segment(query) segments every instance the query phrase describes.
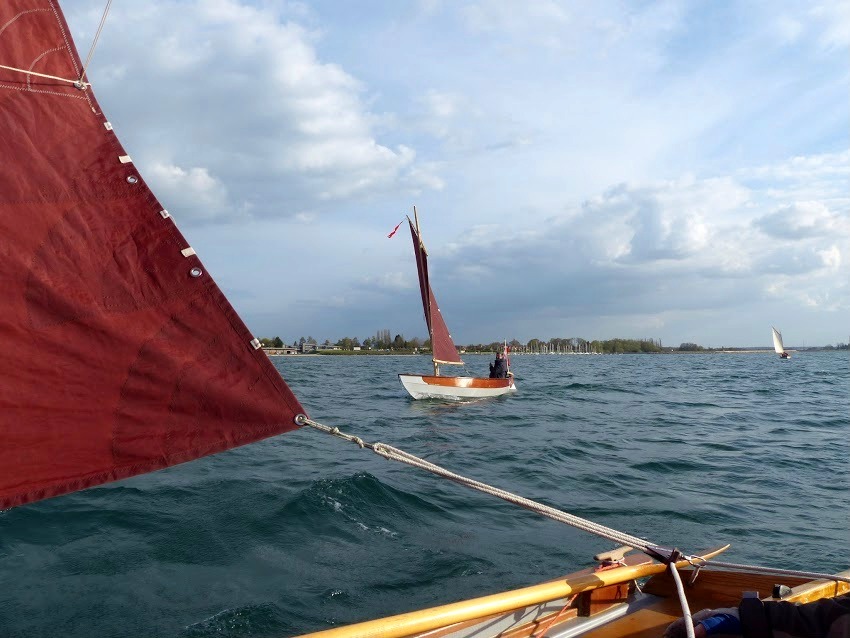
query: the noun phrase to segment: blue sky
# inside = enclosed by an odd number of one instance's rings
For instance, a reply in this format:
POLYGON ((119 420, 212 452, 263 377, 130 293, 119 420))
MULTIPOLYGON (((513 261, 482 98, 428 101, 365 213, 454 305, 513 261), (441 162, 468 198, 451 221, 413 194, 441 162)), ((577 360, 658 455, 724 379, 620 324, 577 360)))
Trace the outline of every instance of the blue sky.
MULTIPOLYGON (((850 2, 593 2, 479 0, 343 3, 332 1, 151 0, 114 4, 88 74, 100 102, 134 161, 248 325, 258 336, 363 338, 383 328, 409 337, 425 335, 408 233, 385 236, 416 204, 431 257, 432 283, 451 331, 459 343, 555 337, 654 337, 672 346, 687 341, 713 346, 770 345, 770 325, 780 327, 789 346, 846 342, 850 336, 850 2)), ((85 57, 105 3, 80 0, 64 6, 80 52, 85 57)))

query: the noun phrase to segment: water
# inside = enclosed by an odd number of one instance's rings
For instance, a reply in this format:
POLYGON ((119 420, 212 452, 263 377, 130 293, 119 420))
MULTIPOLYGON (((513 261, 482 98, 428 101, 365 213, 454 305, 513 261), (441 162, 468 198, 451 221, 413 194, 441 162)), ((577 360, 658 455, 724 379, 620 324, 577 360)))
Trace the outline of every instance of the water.
MULTIPOLYGON (((586 567, 594 553, 611 548, 611 543, 406 466, 387 461, 350 443, 307 429, 171 469, 0 513, 0 636, 280 637, 526 585, 586 567)), ((693 552, 731 541, 723 560, 829 572, 850 568, 850 431, 850 363, 846 352, 801 353, 784 362, 769 354, 650 356, 515 356, 518 394, 461 406, 412 401, 405 396, 395 374, 428 370, 426 358, 398 357, 281 358, 274 360, 313 418, 373 441, 388 442, 462 473, 635 535, 693 552)), ((469 356, 470 369, 484 372, 488 359, 469 356)))

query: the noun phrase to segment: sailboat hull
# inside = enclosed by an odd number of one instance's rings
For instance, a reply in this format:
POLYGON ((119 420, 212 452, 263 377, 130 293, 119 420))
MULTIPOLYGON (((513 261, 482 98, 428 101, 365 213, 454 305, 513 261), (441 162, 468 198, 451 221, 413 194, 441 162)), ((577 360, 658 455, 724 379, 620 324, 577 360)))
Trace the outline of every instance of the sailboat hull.
POLYGON ((423 399, 466 400, 499 396, 516 391, 516 386, 512 377, 505 379, 496 379, 473 377, 458 377, 399 374, 399 378, 406 391, 415 399, 423 399))

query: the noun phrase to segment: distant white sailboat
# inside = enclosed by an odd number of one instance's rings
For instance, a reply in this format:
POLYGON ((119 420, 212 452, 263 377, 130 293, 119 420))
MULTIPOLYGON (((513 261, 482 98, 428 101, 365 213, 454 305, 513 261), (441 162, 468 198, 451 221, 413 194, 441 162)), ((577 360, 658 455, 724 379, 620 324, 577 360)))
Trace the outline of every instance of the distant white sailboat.
POLYGON ((785 351, 783 343, 782 334, 774 327, 772 327, 772 334, 774 346, 776 353, 783 359, 787 359, 791 356, 785 351))

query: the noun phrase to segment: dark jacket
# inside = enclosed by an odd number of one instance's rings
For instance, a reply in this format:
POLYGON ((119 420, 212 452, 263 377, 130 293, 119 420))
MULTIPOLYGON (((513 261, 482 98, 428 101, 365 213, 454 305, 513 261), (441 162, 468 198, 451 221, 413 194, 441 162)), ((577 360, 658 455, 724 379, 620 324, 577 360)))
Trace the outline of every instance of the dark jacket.
POLYGON ((490 364, 490 378, 507 378, 507 363, 505 359, 496 359, 494 364, 490 364))
POLYGON ((823 599, 804 604, 776 601, 767 601, 763 602, 756 598, 743 600, 739 608, 739 613, 744 638, 786 638, 790 636, 812 638, 850 638, 850 593, 838 597, 823 599))

